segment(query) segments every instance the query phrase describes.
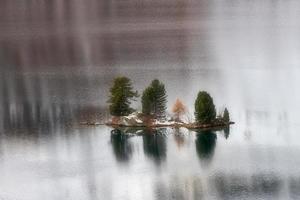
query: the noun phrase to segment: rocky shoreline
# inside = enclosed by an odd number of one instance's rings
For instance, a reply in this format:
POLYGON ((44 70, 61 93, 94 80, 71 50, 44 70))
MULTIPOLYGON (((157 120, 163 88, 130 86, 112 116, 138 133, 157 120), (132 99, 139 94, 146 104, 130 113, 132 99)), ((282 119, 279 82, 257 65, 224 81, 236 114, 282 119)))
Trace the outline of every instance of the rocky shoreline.
POLYGON ((110 126, 114 128, 120 127, 137 128, 162 128, 167 127, 178 128, 197 129, 210 129, 221 128, 225 128, 233 124, 235 124, 235 122, 223 123, 212 123, 208 124, 190 123, 178 123, 176 122, 168 124, 165 123, 159 124, 160 123, 156 124, 148 125, 144 124, 134 125, 127 125, 114 123, 108 122, 104 125, 110 126))
POLYGON ((159 120, 150 116, 146 116, 139 113, 135 113, 128 116, 116 117, 112 117, 109 121, 105 123, 93 122, 83 122, 79 124, 83 125, 96 126, 102 125, 106 125, 115 128, 122 128, 120 127, 127 128, 165 128, 169 127, 174 128, 200 129, 219 129, 226 128, 235 123, 233 122, 227 122, 221 119, 216 118, 213 122, 209 123, 186 122, 181 121, 177 121, 170 119, 161 119, 159 120))

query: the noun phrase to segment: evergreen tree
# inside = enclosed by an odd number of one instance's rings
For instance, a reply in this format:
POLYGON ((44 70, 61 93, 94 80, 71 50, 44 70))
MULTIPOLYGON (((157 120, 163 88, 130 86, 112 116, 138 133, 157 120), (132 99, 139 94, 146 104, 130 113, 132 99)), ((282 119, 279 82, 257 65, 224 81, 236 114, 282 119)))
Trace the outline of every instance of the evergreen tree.
POLYGON ((167 99, 166 92, 164 84, 159 81, 159 80, 156 79, 152 81, 151 85, 153 89, 154 98, 153 99, 153 113, 158 117, 162 117, 165 115, 167 99))
POLYGON ((152 103, 154 99, 153 97, 154 95, 153 96, 153 91, 152 87, 149 87, 145 89, 142 95, 141 102, 142 100, 142 113, 146 114, 147 115, 153 114, 152 113, 153 107, 152 103))
POLYGON ((150 86, 145 89, 142 96, 142 111, 144 114, 151 115, 155 115, 155 117, 164 117, 166 109, 167 97, 165 88, 164 84, 159 81, 159 80, 156 79, 151 82, 150 86))
POLYGON ((133 91, 133 89, 132 84, 130 79, 126 77, 118 77, 114 79, 114 81, 113 85, 110 89, 110 94, 108 102, 109 104, 109 110, 111 115, 116 116, 125 116, 133 112, 133 110, 130 106, 131 102, 131 100, 135 100, 135 97, 139 97, 137 91, 133 91))
POLYGON ((230 122, 230 117, 229 112, 227 108, 225 108, 223 115, 223 120, 228 123, 230 122))
POLYGON ((200 91, 195 102, 195 117, 197 122, 202 123, 209 123, 213 121, 216 117, 216 112, 215 105, 214 105, 212 97, 206 92, 204 91, 200 91))

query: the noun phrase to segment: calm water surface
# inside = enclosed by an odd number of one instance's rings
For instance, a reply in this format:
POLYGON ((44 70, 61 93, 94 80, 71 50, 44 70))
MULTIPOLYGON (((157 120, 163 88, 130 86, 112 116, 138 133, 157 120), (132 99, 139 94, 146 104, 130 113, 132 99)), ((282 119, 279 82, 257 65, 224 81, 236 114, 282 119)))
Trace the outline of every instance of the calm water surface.
MULTIPOLYGON (((58 200, 62 199, 79 200, 110 200, 221 199, 299 199, 300 195, 300 97, 299 93, 300 57, 300 2, 296 0, 258 0, 248 1, 216 0, 185 1, 181 0, 129 1, 66 0, 34 1, 0 0, 0 200, 58 200), (113 78, 118 75, 125 75, 131 78, 137 90, 141 91, 156 77, 166 84, 168 95, 168 108, 172 105, 177 97, 183 100, 192 116, 194 100, 199 90, 207 90, 213 96, 218 112, 226 106, 236 124, 226 131, 195 132, 186 130, 162 129, 154 131, 144 130, 135 136, 123 130, 113 130, 108 127, 81 127, 74 124, 86 118, 101 120, 106 118, 106 101, 109 87, 113 78)), ((132 105, 140 110, 139 101, 132 105)))

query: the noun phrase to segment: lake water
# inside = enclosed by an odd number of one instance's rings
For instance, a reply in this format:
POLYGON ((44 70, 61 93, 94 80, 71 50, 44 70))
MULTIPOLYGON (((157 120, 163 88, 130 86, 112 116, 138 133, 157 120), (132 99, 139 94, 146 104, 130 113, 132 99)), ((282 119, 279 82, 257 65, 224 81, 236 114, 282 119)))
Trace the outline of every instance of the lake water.
MULTIPOLYGON (((300 104, 299 86, 300 64, 300 2, 296 0, 277 1, 271 0, 238 1, 228 0, 204 0, 124 1, 70 0, 34 1, 0 0, 0 199, 10 200, 69 199, 75 200, 100 199, 110 200, 220 199, 300 199, 300 104), (193 115, 193 106, 198 90, 207 90, 213 97, 219 113, 227 106, 234 124, 226 131, 195 132, 182 129, 162 129, 155 131, 143 130, 136 136, 103 126, 95 127, 84 127, 76 125, 80 121, 90 117, 96 120, 106 120, 106 100, 111 82, 117 75, 125 75, 131 78, 136 89, 140 92, 156 77, 165 83, 168 95, 168 109, 178 97, 188 106, 189 114, 193 115)), ((132 104, 137 109, 141 108, 139 101, 132 104)))

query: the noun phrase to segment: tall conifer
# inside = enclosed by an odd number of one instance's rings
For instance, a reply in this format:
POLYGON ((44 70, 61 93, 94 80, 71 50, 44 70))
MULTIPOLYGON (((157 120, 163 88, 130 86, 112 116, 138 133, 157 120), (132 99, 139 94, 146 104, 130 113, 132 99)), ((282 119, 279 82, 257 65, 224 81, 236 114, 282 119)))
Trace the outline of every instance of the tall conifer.
POLYGON ((156 79, 151 82, 150 86, 145 89, 142 96, 142 112, 145 114, 149 115, 153 115, 158 118, 164 117, 165 115, 166 109, 167 97, 165 88, 164 84, 159 81, 159 80, 156 79))
POLYGON ((138 97, 138 92, 133 90, 132 84, 130 79, 126 77, 118 77, 114 79, 114 81, 113 85, 110 89, 110 94, 108 102, 109 104, 109 110, 111 115, 116 116, 125 116, 129 114, 134 111, 130 106, 131 102, 131 100, 135 100, 135 97, 138 97))

